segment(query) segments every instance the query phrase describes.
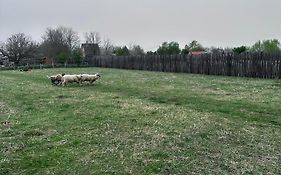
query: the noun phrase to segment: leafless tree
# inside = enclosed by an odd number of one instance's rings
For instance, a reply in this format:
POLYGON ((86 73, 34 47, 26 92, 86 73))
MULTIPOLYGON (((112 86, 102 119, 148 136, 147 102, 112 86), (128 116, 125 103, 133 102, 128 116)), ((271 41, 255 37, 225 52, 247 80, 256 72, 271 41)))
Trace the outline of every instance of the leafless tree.
MULTIPOLYGON (((1 41, 0 44, 0 49, 4 49, 5 45, 5 43, 1 41)), ((2 60, 4 57, 3 53, 0 51, 0 59, 2 60)))
POLYGON ((63 40, 67 46, 69 50, 73 51, 75 49, 78 47, 79 47, 80 42, 79 40, 78 33, 73 30, 72 28, 60 27, 57 29, 62 33, 63 39, 63 40))
POLYGON ((105 55, 111 55, 113 53, 114 47, 110 40, 110 39, 107 38, 107 40, 105 37, 102 43, 102 48, 101 46, 102 54, 105 55))
POLYGON ((189 51, 205 51, 205 49, 198 41, 194 40, 190 42, 188 46, 189 47, 189 51))
POLYGON ((130 55, 137 56, 144 55, 145 53, 143 49, 142 49, 140 45, 132 45, 131 47, 130 45, 129 52, 130 50, 130 55))
POLYGON ((62 54, 65 55, 70 55, 67 57, 70 57, 71 52, 78 47, 80 42, 79 40, 78 33, 76 32, 71 28, 61 27, 55 28, 57 29, 48 28, 43 36, 43 41, 41 45, 42 52, 43 52, 45 56, 53 58, 55 58, 62 54))
POLYGON ((1 55, 4 57, 6 57, 10 60, 8 61, 14 62, 15 66, 17 66, 19 65, 21 60, 30 59, 32 59, 35 55, 37 47, 37 44, 33 41, 32 41, 31 37, 27 36, 23 33, 19 33, 17 34, 11 35, 7 40, 5 44, 3 44, 0 48, 1 55))
POLYGON ((211 48, 207 49, 207 51, 213 54, 223 54, 224 53, 224 49, 219 47, 214 47, 212 46, 211 48))
POLYGON ((88 33, 85 33, 85 37, 86 43, 91 43, 100 45, 101 41, 101 38, 99 33, 97 32, 92 32, 88 33))

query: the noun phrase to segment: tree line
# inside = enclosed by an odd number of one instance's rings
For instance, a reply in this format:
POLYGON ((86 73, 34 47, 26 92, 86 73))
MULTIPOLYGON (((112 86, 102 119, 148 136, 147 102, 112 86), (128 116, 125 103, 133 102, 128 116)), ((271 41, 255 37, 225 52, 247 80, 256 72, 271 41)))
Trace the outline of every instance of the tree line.
MULTIPOLYGON (((15 67, 21 65, 24 61, 28 62, 33 61, 42 62, 42 59, 47 57, 54 59, 55 62, 60 63, 70 63, 81 64, 83 59, 82 56, 82 51, 80 45, 80 39, 77 32, 70 28, 60 26, 56 28, 47 28, 45 32, 42 36, 42 42, 35 42, 31 37, 23 33, 14 34, 8 37, 6 41, 0 43, 0 65, 3 60, 7 60, 14 63, 15 67)), ((276 39, 258 41, 251 46, 242 46, 231 48, 222 48, 212 47, 208 48, 203 46, 198 41, 194 40, 187 44, 181 49, 179 43, 174 41, 170 42, 163 42, 156 51, 149 51, 145 52, 143 48, 139 45, 123 46, 114 46, 109 38, 104 38, 102 41, 100 34, 97 32, 90 32, 84 34, 85 43, 97 44, 100 50, 101 55, 131 56, 148 55, 176 55, 180 54, 184 55, 192 52, 221 53, 227 53, 240 54, 246 52, 261 52, 273 54, 280 53, 280 42, 276 39)))
MULTIPOLYGON (((34 41, 31 37, 23 33, 14 34, 7 38, 6 42, 0 42, 0 65, 3 60, 7 60, 14 63, 16 67, 20 65, 24 62, 30 62, 35 61, 41 63, 43 62, 44 58, 52 58, 55 62, 60 63, 72 63, 81 64, 82 60, 82 51, 80 46, 81 42, 77 32, 70 28, 60 26, 56 28, 47 28, 45 32, 42 36, 42 41, 38 42, 34 41)), ((103 54, 108 55, 112 53, 114 48, 109 39, 105 39, 102 41, 100 36, 98 32, 90 32, 84 34, 84 36, 86 43, 98 44, 103 54)))

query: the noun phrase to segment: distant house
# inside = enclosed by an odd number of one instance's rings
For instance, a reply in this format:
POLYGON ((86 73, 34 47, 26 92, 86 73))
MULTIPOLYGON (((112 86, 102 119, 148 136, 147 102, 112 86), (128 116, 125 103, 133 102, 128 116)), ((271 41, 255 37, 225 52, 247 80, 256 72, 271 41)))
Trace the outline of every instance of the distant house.
POLYGON ((100 49, 98 44, 92 43, 84 43, 81 45, 82 53, 82 57, 84 58, 84 62, 87 63, 91 63, 92 58, 97 55, 100 55, 100 49))
POLYGON ((193 55, 204 55, 209 53, 205 51, 193 51, 195 52, 191 52, 188 54, 193 55))
POLYGON ((44 57, 42 60, 42 64, 49 65, 53 65, 54 64, 54 60, 52 58, 48 57, 44 57))
POLYGON ((81 47, 82 49, 82 53, 83 57, 88 58, 86 57, 91 57, 96 55, 100 55, 100 49, 98 44, 90 43, 83 43, 81 47))

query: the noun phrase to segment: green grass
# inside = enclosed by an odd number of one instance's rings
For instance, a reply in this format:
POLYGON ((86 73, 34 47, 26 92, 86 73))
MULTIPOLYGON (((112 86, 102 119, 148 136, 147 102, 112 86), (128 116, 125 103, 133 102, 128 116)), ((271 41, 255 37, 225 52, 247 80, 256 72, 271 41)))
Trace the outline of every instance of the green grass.
POLYGON ((78 68, 76 69, 56 69, 34 70, 29 72, 9 71, 0 71, 0 174, 281 174, 281 81, 230 77, 167 73, 94 68, 78 68), (62 72, 71 74, 101 72, 103 77, 93 85, 83 85, 71 84, 64 87, 53 86, 45 76, 62 72))

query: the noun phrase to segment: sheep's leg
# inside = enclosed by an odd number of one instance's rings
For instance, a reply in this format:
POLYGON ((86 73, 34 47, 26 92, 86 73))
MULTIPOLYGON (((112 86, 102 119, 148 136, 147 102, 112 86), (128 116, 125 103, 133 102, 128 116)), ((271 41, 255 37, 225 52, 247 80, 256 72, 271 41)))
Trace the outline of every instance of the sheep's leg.
POLYGON ((76 79, 75 82, 80 85, 81 85, 80 80, 76 79))
POLYGON ((58 83, 60 82, 56 81, 51 82, 54 84, 52 85, 58 85, 58 83))
POLYGON ((52 80, 51 81, 51 82, 54 86, 56 83, 56 81, 52 80))
POLYGON ((57 81, 57 85, 60 86, 58 85, 62 85, 62 81, 57 81))
POLYGON ((62 81, 57 81, 57 84, 55 85, 61 85, 62 83, 62 81))

